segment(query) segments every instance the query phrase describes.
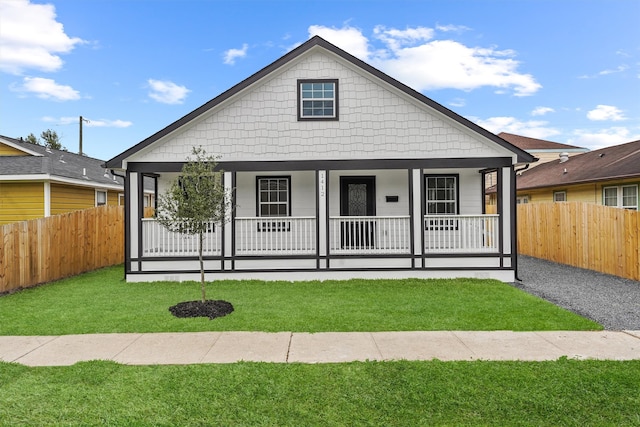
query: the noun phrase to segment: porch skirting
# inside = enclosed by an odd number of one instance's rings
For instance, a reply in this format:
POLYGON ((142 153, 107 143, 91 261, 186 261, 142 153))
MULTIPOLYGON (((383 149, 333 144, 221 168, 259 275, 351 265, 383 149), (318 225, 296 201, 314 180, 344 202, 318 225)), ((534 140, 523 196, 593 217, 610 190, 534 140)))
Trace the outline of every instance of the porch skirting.
MULTIPOLYGON (((505 269, 501 270, 491 269, 484 270, 480 269, 457 270, 447 269, 395 270, 320 270, 280 271, 260 271, 206 272, 205 281, 228 280, 255 280, 278 281, 294 281, 366 279, 438 279, 461 278, 493 279, 509 283, 516 281, 513 269, 505 269)), ((200 281, 200 272, 140 272, 127 274, 127 282, 172 281, 200 281)))
MULTIPOLYGON (((319 258, 313 257, 294 259, 263 258, 211 259, 204 260, 206 281, 225 280, 330 280, 358 278, 483 278, 490 278, 508 282, 515 282, 515 272, 509 256, 489 256, 479 257, 471 255, 465 256, 425 258, 417 257, 359 257, 319 258)), ((126 280, 132 282, 155 281, 200 281, 199 263, 198 259, 148 259, 130 262, 126 280)))

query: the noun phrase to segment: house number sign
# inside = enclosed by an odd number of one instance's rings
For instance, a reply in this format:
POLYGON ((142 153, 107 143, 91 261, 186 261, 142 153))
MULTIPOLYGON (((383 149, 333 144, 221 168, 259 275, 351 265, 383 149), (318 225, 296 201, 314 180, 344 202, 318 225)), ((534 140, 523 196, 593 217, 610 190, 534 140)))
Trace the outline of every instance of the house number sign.
POLYGON ((325 171, 319 171, 319 194, 321 198, 325 197, 325 189, 326 185, 325 180, 325 171))

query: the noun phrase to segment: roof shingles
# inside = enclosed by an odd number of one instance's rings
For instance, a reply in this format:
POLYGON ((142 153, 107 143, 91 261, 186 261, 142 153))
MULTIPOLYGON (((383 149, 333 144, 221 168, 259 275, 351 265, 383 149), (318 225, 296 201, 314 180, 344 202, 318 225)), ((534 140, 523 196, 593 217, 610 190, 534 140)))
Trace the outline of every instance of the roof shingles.
POLYGON ((564 162, 556 161, 546 163, 524 172, 517 179, 517 189, 520 190, 564 185, 616 179, 620 179, 638 177, 640 180, 640 140, 609 147, 573 156, 564 162))
POLYGON ((65 151, 52 149, 0 135, 0 142, 4 140, 20 148, 39 154, 39 156, 0 156, 0 175, 23 175, 46 174, 51 176, 79 180, 84 180, 95 184, 123 186, 123 178, 109 174, 105 174, 105 169, 101 160, 65 151))

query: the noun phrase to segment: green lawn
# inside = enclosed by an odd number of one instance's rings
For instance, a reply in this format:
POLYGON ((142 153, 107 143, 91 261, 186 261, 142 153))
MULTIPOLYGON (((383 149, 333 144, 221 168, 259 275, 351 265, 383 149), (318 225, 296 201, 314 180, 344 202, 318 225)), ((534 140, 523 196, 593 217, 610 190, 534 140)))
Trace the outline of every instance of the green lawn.
POLYGON ((304 331, 308 332, 335 331, 454 330, 600 330, 601 326, 506 284, 491 280, 368 280, 297 282, 223 281, 208 284, 208 298, 226 300, 234 305, 235 310, 231 315, 213 320, 207 318, 177 319, 167 309, 177 303, 200 298, 199 283, 156 282, 152 283, 126 283, 123 279, 123 266, 118 266, 92 272, 35 288, 0 297, 0 335, 44 335, 133 332, 206 331, 304 331))
POLYGON ((322 365, 247 363, 223 365, 159 366, 126 366, 108 362, 83 362, 70 367, 30 368, 14 364, 0 363, 0 425, 73 425, 192 426, 209 425, 232 426, 420 426, 443 425, 544 426, 640 426, 640 361, 579 361, 562 359, 556 362, 366 362, 322 365))

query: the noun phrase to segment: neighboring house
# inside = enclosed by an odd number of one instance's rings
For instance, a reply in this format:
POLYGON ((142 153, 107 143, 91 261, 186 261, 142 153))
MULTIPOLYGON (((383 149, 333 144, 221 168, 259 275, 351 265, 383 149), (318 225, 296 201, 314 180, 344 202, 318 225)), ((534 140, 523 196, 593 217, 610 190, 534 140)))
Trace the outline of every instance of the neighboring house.
POLYGON ((0 135, 0 225, 8 223, 44 217, 107 204, 116 205, 124 203, 124 189, 123 178, 114 175, 103 167, 104 161, 64 151, 52 149, 0 135))
POLYGON ((517 179, 517 189, 518 199, 524 203, 578 201, 636 210, 639 206, 640 164, 640 140, 609 147, 546 163, 522 173, 517 179))
POLYGON ((205 267, 208 280, 222 278, 297 279, 435 277, 491 277, 510 282, 516 278, 515 183, 514 167, 534 161, 534 157, 331 44, 316 36, 260 71, 106 163, 106 167, 124 171, 127 177, 125 269, 127 281, 182 280, 199 278, 196 238, 168 232, 153 218, 143 218, 142 177, 154 176, 161 194, 178 176, 193 146, 201 146, 208 154, 219 155, 226 188, 233 189, 235 209, 226 225, 212 227, 205 240, 205 267), (498 170, 498 214, 484 215, 484 174, 498 170))
POLYGON ((559 160, 560 157, 569 157, 584 153, 589 151, 589 149, 581 147, 545 140, 533 138, 502 132, 497 135, 512 144, 538 158, 538 161, 529 165, 529 169, 538 166, 547 162, 559 160))
MULTIPOLYGON (((500 132, 498 136, 513 145, 527 152, 538 159, 537 161, 528 165, 528 169, 535 167, 547 162, 557 160, 561 157, 573 156, 579 154, 590 151, 588 149, 571 145, 517 135, 504 132, 500 132)), ((488 203, 495 206, 495 196, 496 174, 491 173, 486 175, 485 186, 489 195, 492 195, 488 203)))
MULTIPOLYGON (((519 148, 526 151, 538 159, 535 163, 531 163, 516 173, 519 175, 524 171, 548 162, 588 152, 589 150, 586 148, 544 140, 517 135, 504 132, 500 132, 498 136, 519 148)), ((494 207, 496 203, 496 173, 490 173, 486 175, 485 184, 487 195, 487 204, 494 207)), ((528 199, 519 197, 516 203, 526 203, 528 199)))

